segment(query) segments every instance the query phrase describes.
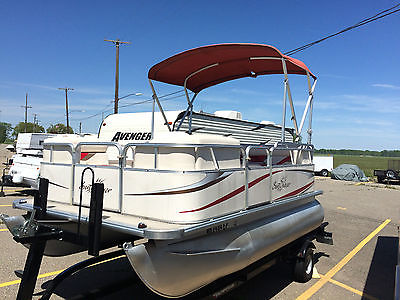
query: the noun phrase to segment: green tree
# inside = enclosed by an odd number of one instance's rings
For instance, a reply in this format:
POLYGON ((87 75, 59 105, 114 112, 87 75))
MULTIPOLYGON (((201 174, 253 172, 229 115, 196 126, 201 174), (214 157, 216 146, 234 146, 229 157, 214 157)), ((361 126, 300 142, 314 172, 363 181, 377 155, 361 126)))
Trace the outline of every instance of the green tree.
POLYGON ((70 133, 70 134, 74 133, 72 128, 70 127, 69 126, 67 130, 67 128, 64 124, 60 123, 53 125, 49 125, 51 126, 47 128, 47 133, 60 134, 70 133))
POLYGON ((44 133, 45 131, 43 126, 29 122, 25 124, 25 122, 19 122, 18 125, 15 126, 12 135, 15 137, 17 137, 19 133, 44 133), (25 125, 26 127, 26 132, 25 129, 25 125))
POLYGON ((4 143, 9 137, 10 134, 12 130, 12 127, 10 123, 2 122, 0 122, 0 143, 4 143))

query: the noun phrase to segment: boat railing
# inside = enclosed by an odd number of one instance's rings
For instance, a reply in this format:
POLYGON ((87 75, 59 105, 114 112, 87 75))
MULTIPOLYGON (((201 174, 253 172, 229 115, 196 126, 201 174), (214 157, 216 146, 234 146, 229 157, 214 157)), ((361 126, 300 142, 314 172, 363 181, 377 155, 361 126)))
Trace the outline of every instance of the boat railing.
MULTIPOLYGON (((123 175, 126 168, 126 161, 128 150, 132 148, 134 160, 136 147, 148 147, 154 149, 154 170, 159 170, 157 162, 160 148, 209 148, 215 172, 221 170, 219 162, 215 154, 214 150, 223 148, 228 149, 236 149, 240 151, 240 168, 231 168, 231 170, 240 171, 244 171, 245 198, 244 209, 249 207, 248 195, 249 193, 249 163, 251 160, 250 153, 253 149, 266 151, 266 165, 271 179, 273 167, 272 160, 273 152, 277 150, 298 150, 307 151, 311 154, 313 147, 308 144, 284 143, 279 142, 272 145, 250 145, 244 148, 240 145, 206 144, 167 143, 130 143, 123 145, 113 142, 81 142, 75 145, 68 143, 45 143, 45 149, 50 149, 50 163, 53 163, 53 151, 61 150, 70 152, 72 159, 72 171, 71 190, 74 191, 75 173, 75 167, 80 164, 79 154, 83 146, 98 146, 115 147, 118 152, 118 191, 119 189, 118 197, 119 203, 117 211, 122 212, 123 200, 123 175)), ((270 180, 268 189, 271 195, 272 187, 272 180, 270 180)), ((191 170, 194 172, 212 171, 213 170, 191 170)), ((73 203, 73 198, 70 202, 73 203)), ((103 166, 97 166, 100 168, 103 166)))
POLYGON ((57 149, 61 150, 65 150, 69 152, 71 156, 72 162, 73 163, 74 158, 75 148, 73 144, 71 143, 66 143, 55 142, 51 143, 44 143, 43 146, 45 150, 50 150, 49 161, 51 164, 53 161, 53 152, 57 150, 57 149))
MULTIPOLYGON (((239 145, 210 144, 189 144, 183 143, 179 144, 175 143, 129 143, 123 146, 121 156, 123 157, 124 161, 123 165, 126 166, 127 151, 132 148, 137 146, 142 147, 149 147, 154 149, 154 169, 158 169, 158 164, 157 164, 159 153, 159 148, 202 148, 209 149, 215 170, 220 170, 220 164, 217 159, 214 150, 223 148, 228 149, 238 149, 241 153, 243 157, 245 154, 243 148, 239 145)), ((245 162, 241 161, 241 165, 240 168, 243 169, 246 167, 245 162)), ((133 149, 133 159, 135 156, 135 152, 133 149)))

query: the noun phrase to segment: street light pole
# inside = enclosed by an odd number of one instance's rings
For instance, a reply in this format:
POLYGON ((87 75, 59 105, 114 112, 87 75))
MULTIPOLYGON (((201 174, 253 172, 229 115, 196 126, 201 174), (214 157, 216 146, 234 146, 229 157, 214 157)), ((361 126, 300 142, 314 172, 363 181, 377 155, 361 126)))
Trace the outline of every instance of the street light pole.
POLYGON ((115 82, 115 89, 114 108, 114 113, 117 114, 118 112, 118 105, 119 97, 118 99, 119 83, 119 45, 122 44, 132 44, 129 42, 120 41, 119 39, 115 40, 110 40, 104 39, 104 41, 113 42, 116 47, 116 63, 115 82))
POLYGON ((71 91, 75 89, 71 88, 68 88, 66 87, 64 88, 58 88, 59 90, 63 90, 65 91, 66 101, 66 119, 67 133, 69 130, 69 119, 68 102, 68 91, 71 90, 71 91))

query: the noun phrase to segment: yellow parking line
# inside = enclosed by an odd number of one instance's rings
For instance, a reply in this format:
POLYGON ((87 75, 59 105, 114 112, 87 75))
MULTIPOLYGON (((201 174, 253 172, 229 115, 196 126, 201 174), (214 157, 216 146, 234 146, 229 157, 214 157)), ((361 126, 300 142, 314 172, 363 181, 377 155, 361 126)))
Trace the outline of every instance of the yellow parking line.
POLYGON ((0 284, 0 288, 3 287, 9 286, 12 285, 18 284, 22 281, 20 279, 18 280, 16 280, 3 283, 0 284))
POLYGON ((0 207, 11 207, 13 205, 0 205, 0 207))
POLYGON ((31 190, 28 188, 18 188, 20 189, 11 188, 7 189, 9 188, 4 188, 3 191, 6 192, 23 192, 21 191, 31 190))
MULTIPOLYGON (((63 270, 59 270, 42 274, 37 277, 38 279, 52 276, 57 275, 65 270, 66 269, 61 269, 63 270)), ((17 280, 1 283, 0 284, 0 288, 3 287, 19 284, 21 282, 21 278, 17 280)), ((118 259, 122 257, 125 257, 125 255, 123 255, 113 258, 100 262, 94 264, 87 267, 93 267, 93 266, 108 262, 114 260, 118 259)))
MULTIPOLYGON (((337 281, 333 279, 329 279, 328 281, 336 285, 345 289, 361 296, 366 299, 373 300, 378 300, 378 298, 372 296, 360 291, 345 284, 337 281)), ((319 276, 323 277, 326 275, 321 275, 319 276)))
POLYGON ((8 231, 8 229, 0 229, 0 232, 4 231, 8 231))
POLYGON ((340 270, 350 261, 352 257, 358 253, 361 249, 391 221, 390 219, 387 219, 363 240, 350 252, 337 264, 330 270, 328 272, 324 277, 319 280, 312 286, 297 298, 296 300, 303 300, 308 299, 320 289, 324 285, 340 270))

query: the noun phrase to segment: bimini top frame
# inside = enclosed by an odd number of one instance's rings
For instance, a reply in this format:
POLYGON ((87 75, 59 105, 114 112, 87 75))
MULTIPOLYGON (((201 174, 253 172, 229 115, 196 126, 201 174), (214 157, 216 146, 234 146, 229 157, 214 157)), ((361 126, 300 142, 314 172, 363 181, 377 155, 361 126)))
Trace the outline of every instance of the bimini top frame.
MULTIPOLYGON (((170 127, 155 91, 152 80, 177 85, 184 87, 188 105, 187 109, 177 129, 179 129, 184 119, 188 116, 189 128, 191 134, 191 118, 194 100, 199 92, 204 89, 224 82, 245 77, 255 77, 259 75, 284 74, 284 87, 282 129, 281 142, 285 142, 286 104, 288 97, 297 140, 299 139, 308 111, 309 113, 309 127, 308 131, 309 137, 308 141, 311 145, 311 131, 313 95, 316 83, 316 77, 303 62, 283 54, 279 50, 272 46, 260 44, 248 44, 220 44, 201 47, 185 51, 175 55, 155 65, 149 70, 148 77, 153 93, 153 116, 154 116, 154 105, 156 101, 170 131, 170 127), (307 76, 309 95, 299 127, 297 122, 288 78, 288 74, 298 74, 307 76), (195 94, 190 100, 188 89, 195 94), (311 85, 311 77, 315 81, 311 85)), ((154 137, 154 121, 153 117, 152 133, 154 137)))

